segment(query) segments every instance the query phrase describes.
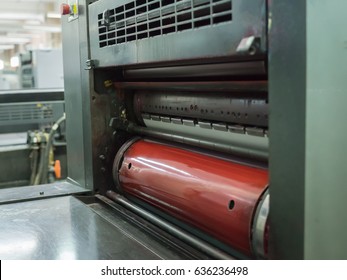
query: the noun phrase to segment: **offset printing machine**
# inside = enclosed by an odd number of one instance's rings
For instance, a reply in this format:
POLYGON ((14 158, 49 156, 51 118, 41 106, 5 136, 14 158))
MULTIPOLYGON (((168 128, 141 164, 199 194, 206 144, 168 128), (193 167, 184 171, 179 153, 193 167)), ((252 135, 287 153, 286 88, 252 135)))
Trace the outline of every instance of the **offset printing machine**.
POLYGON ((98 193, 126 207, 140 207, 139 215, 154 214, 162 222, 174 226, 192 236, 200 249, 204 246, 213 257, 232 256, 240 258, 259 256, 265 257, 264 240, 269 199, 267 189, 269 183, 267 167, 268 151, 268 98, 266 57, 267 41, 266 6, 264 1, 203 0, 199 1, 110 1, 100 0, 88 5, 89 21, 90 58, 87 62, 90 74, 91 86, 92 142, 97 141, 98 145, 92 145, 94 160, 94 185, 99 188, 98 193))
MULTIPOLYGON (((4 188, 32 185, 40 183, 49 177, 49 181, 54 180, 53 170, 50 168, 54 162, 60 162, 60 176, 55 176, 55 179, 59 179, 66 178, 67 169, 66 165, 66 150, 65 131, 63 125, 57 127, 54 131, 54 136, 50 138, 51 152, 45 157, 43 156, 47 146, 46 136, 48 136, 54 123, 64 115, 64 94, 63 89, 28 89, 24 90, 9 90, 0 92, 0 189, 4 188), (47 164, 43 164, 43 158, 47 158, 47 164), (35 184, 35 177, 38 177, 35 184), (48 166, 44 170, 43 166, 48 166)), ((58 173, 58 163, 56 169, 58 173)))
MULTIPOLYGON (((288 3, 284 1, 244 0, 89 0, 83 1, 70 1, 62 6, 64 67, 68 156, 68 180, 62 183, 40 186, 35 193, 31 187, 21 194, 6 193, 0 209, 18 215, 15 206, 35 211, 35 220, 28 213, 29 226, 45 228, 39 238, 32 231, 33 239, 25 243, 33 253, 5 254, 5 258, 19 258, 137 259, 183 259, 346 258, 347 239, 343 233, 347 223, 336 215, 346 210, 344 199, 347 193, 341 186, 344 182, 344 172, 338 168, 347 162, 339 153, 347 134, 339 129, 338 139, 317 133, 340 120, 345 111, 337 110, 346 98, 341 92, 346 88, 346 80, 339 74, 325 73, 332 79, 321 79, 320 67, 346 69, 346 57, 337 59, 323 48, 313 48, 315 41, 324 44, 316 28, 327 31, 317 15, 332 17, 342 26, 346 19, 337 15, 336 4, 328 7, 321 3, 288 3), (330 113, 321 118, 322 107, 330 113), (328 89, 333 99, 324 93, 328 89)), ((324 33, 333 41, 340 36, 337 29, 324 33)), ((12 224, 5 217, 1 224, 12 224)))

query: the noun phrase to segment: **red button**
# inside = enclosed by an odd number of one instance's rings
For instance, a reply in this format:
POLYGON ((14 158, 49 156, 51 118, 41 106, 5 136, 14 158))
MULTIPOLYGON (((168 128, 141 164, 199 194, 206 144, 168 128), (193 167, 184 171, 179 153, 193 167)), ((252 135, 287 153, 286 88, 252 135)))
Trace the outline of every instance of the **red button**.
POLYGON ((62 3, 60 7, 61 15, 67 15, 71 14, 71 9, 69 4, 62 3))

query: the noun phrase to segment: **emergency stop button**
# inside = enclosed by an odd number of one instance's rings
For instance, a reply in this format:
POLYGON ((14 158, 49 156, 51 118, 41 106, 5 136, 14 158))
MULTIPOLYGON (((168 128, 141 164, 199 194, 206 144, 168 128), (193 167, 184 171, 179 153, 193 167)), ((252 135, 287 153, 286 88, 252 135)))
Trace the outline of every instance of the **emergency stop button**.
POLYGON ((69 4, 63 3, 62 3, 60 7, 61 15, 68 15, 72 14, 72 10, 69 4))

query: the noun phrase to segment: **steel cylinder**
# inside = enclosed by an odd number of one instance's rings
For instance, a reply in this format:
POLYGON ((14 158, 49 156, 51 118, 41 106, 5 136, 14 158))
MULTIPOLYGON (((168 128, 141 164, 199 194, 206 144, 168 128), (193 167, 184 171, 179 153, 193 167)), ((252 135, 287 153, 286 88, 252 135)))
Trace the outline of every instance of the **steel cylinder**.
POLYGON ((208 155, 161 143, 140 139, 133 140, 124 144, 119 151, 113 164, 113 174, 116 185, 122 193, 133 196, 190 225, 225 243, 241 253, 251 256, 252 252, 251 240, 252 234, 252 224, 258 203, 268 184, 268 171, 264 169, 243 165, 208 155))

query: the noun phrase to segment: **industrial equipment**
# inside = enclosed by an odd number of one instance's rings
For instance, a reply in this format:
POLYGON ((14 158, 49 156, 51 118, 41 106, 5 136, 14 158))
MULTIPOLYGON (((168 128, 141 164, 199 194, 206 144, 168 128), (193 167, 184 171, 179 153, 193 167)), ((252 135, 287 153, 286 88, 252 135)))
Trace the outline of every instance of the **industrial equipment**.
POLYGON ((41 89, 52 88, 63 88, 64 84, 63 74, 62 53, 62 49, 49 49, 45 50, 39 49, 37 50, 31 50, 24 53, 21 53, 19 57, 20 58, 19 77, 20 75, 21 88, 37 88, 41 89))
MULTIPOLYGON (((260 225, 258 217, 264 201, 268 196, 267 189, 269 182, 267 168, 269 140, 268 129, 267 37, 266 1, 203 0, 199 1, 121 1, 99 0, 88 5, 88 26, 90 58, 85 68, 90 70, 91 122, 91 134, 93 157, 93 169, 92 180, 95 191, 116 201, 126 199, 128 203, 152 214, 214 248, 229 257, 246 258, 265 257, 264 239, 266 224, 266 214, 260 225)), ((71 83, 68 77, 66 81, 67 88, 71 83)), ((65 42, 70 42, 69 37, 64 37, 65 42)))
POLYGON ((53 163, 56 161, 60 163, 60 175, 58 179, 65 179, 67 174, 65 129, 64 125, 58 126, 52 130, 52 126, 64 115, 64 93, 62 89, 51 89, 49 90, 35 89, 33 90, 20 90, 2 91, 0 94, 0 188, 32 185, 47 182, 48 174, 53 175, 53 163), (44 157, 45 151, 51 150, 50 161, 48 154, 44 157), (36 174, 40 174, 35 182, 36 174), (50 136, 50 131, 55 133, 50 136))
MULTIPOLYGON (((40 251, 34 233, 32 253, 19 252, 15 257, 28 258, 62 258, 67 255, 74 258, 151 259, 185 259, 346 258, 346 251, 341 249, 347 242, 344 232, 346 221, 335 217, 345 210, 346 189, 342 187, 345 176, 339 169, 340 164, 347 166, 346 159, 340 154, 347 140, 345 132, 339 131, 333 136, 321 132, 345 116, 344 110, 334 110, 335 105, 341 109, 346 97, 342 92, 347 87, 346 80, 340 72, 323 79, 316 72, 321 57, 329 67, 346 69, 346 59, 336 59, 332 52, 314 45, 317 40, 324 45, 322 37, 338 40, 341 52, 346 20, 335 4, 281 1, 251 0, 89 0, 71 1, 63 5, 63 35, 67 141, 68 145, 68 179, 64 183, 42 186, 37 192, 25 191, 35 201, 23 202, 24 193, 17 195, 12 205, 0 206, 0 211, 15 211, 16 202, 24 210, 35 206, 41 219, 35 224, 40 230, 53 223, 43 234, 50 246, 40 251), (322 22, 322 15, 334 19, 334 32, 328 32, 327 22, 322 22), (330 114, 322 114, 325 104, 330 114), (315 55, 310 54, 313 45, 315 55)), ((0 224, 15 226, 9 218, 4 218, 0 224)), ((9 191, 3 197, 9 197, 9 191)))
POLYGON ((16 90, 0 91, 0 133, 12 133, 25 132, 29 130, 38 130, 50 125, 60 118, 64 113, 64 94, 63 89, 28 89, 24 90, 16 90))

